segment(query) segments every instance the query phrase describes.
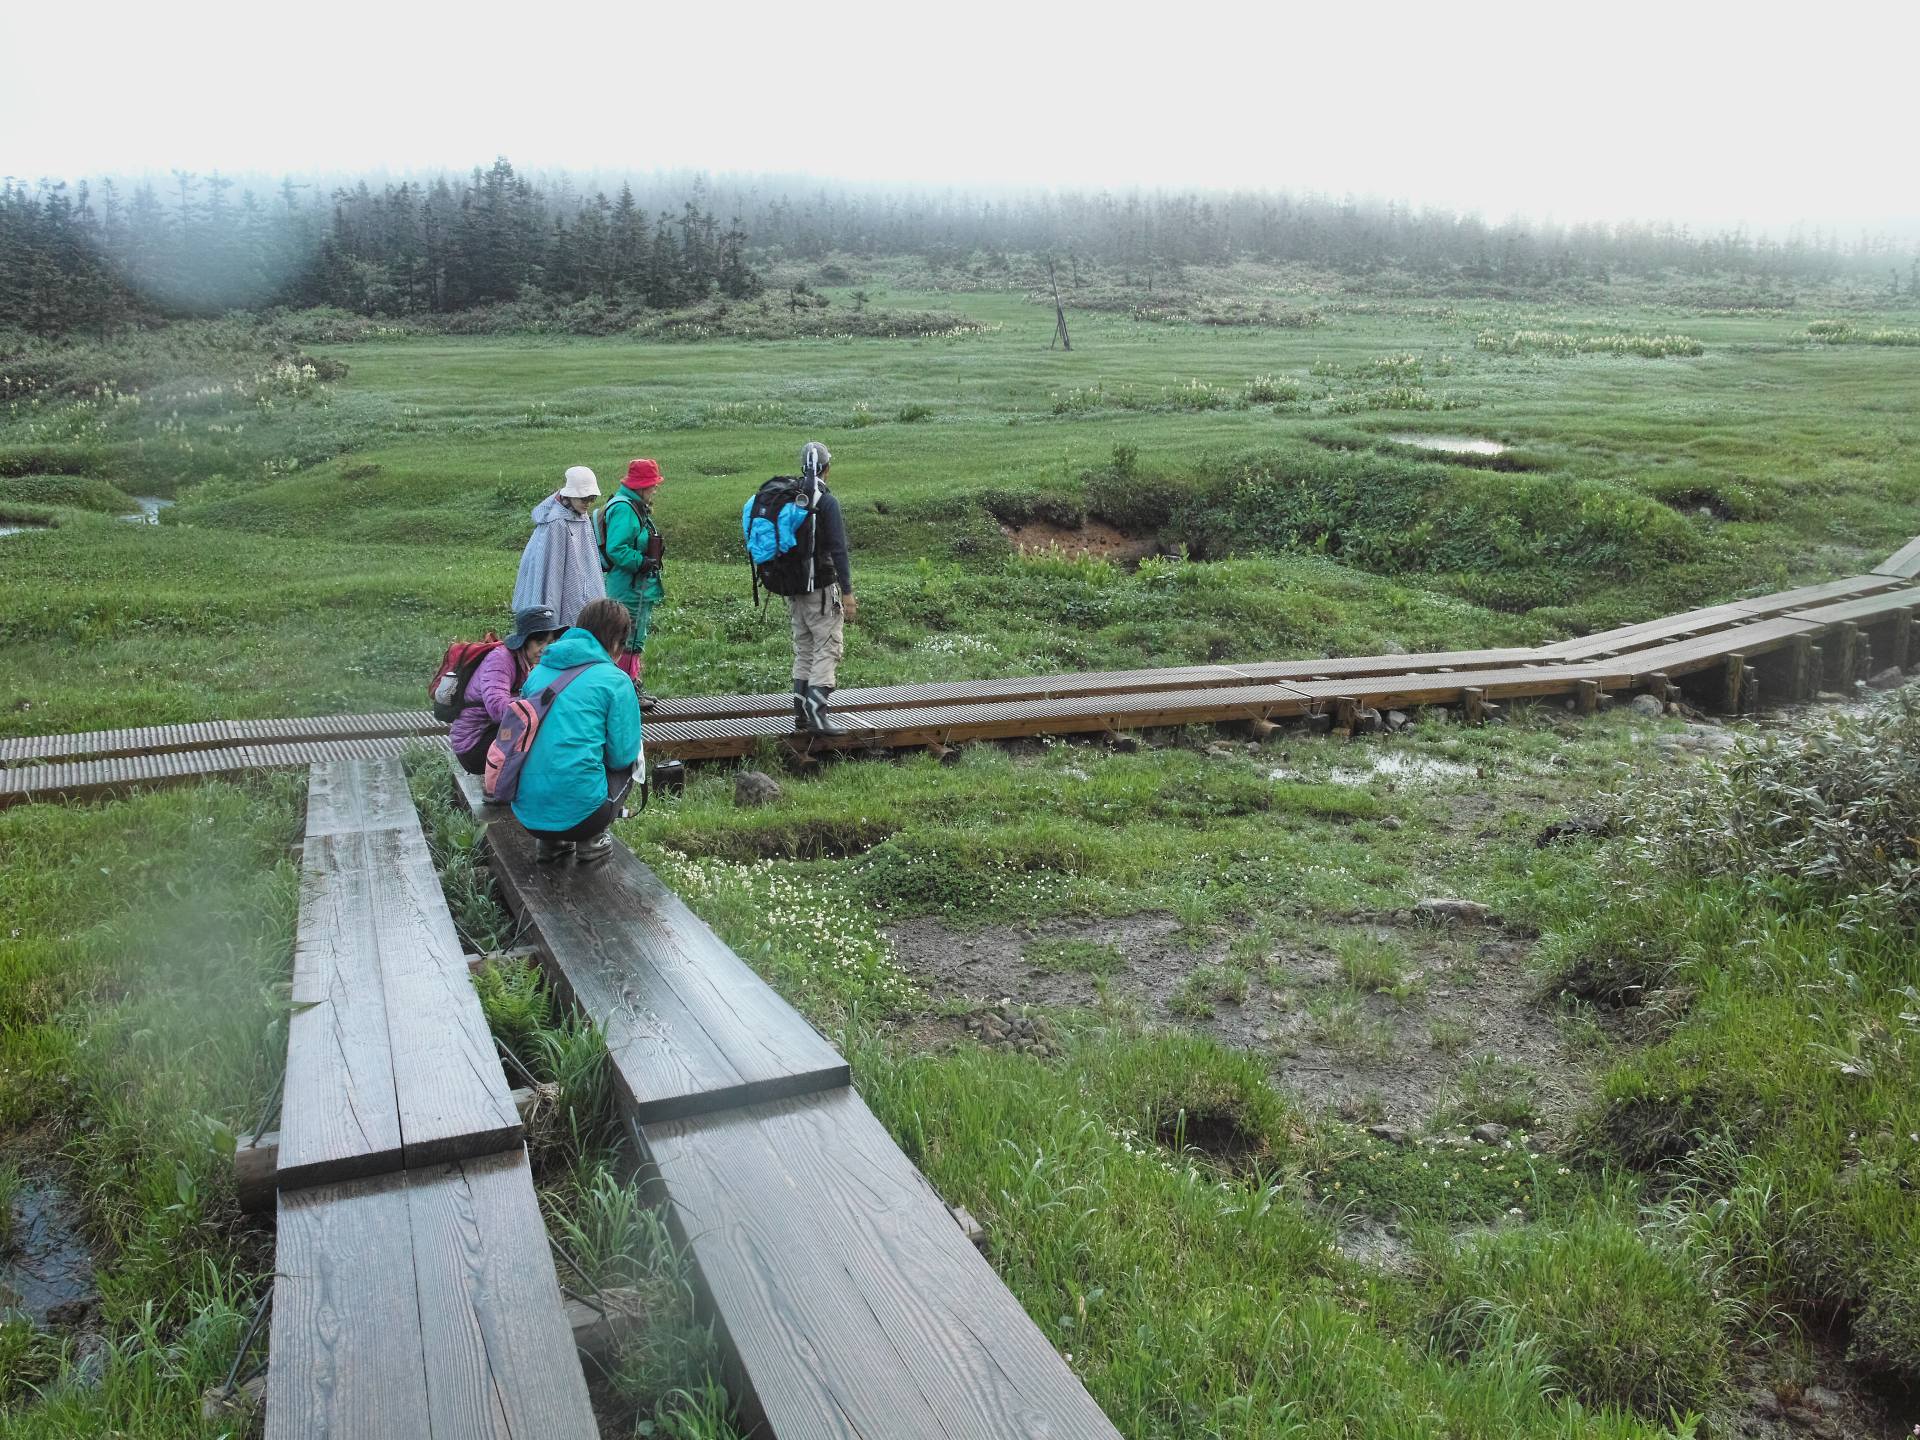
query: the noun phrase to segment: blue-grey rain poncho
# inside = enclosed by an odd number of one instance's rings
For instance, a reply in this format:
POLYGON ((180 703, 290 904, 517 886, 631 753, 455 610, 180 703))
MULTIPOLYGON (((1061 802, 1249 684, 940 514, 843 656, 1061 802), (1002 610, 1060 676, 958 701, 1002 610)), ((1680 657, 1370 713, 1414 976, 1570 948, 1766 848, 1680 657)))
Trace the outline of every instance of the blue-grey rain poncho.
POLYGON ((532 512, 534 531, 522 555, 510 607, 516 612, 535 605, 553 608, 562 627, 572 626, 582 608, 592 600, 604 598, 606 592, 597 541, 591 515, 576 515, 555 494, 544 499, 532 512))

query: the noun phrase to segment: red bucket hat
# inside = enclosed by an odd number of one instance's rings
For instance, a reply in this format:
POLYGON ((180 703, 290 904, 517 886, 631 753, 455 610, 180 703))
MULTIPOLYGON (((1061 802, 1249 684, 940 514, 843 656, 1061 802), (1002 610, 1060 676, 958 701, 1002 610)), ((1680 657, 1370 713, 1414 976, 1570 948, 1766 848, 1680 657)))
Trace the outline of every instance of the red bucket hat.
POLYGON ((657 462, 651 459, 633 459, 629 464, 623 484, 627 488, 642 490, 658 486, 662 481, 663 477, 657 462))

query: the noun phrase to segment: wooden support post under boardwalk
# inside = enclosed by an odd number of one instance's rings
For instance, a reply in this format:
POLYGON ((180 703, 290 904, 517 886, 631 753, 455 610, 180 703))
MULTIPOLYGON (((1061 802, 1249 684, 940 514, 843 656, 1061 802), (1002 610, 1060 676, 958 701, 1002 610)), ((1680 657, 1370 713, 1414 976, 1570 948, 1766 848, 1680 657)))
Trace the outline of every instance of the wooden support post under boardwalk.
POLYGON ((1462 689, 1462 700, 1465 719, 1468 724, 1475 725, 1484 724, 1487 718, 1487 704, 1484 690, 1476 687, 1467 687, 1462 689))
POLYGON ((1851 694, 1862 664, 1863 634, 1859 627, 1849 622, 1844 622, 1838 627, 1841 639, 1841 658, 1839 666, 1838 687, 1842 692, 1851 694))
POLYGON ((1816 698, 1825 688, 1825 653, 1822 646, 1814 644, 1809 646, 1807 658, 1807 672, 1808 698, 1816 698))
POLYGON ((1803 701, 1810 697, 1811 660, 1812 646, 1810 637, 1803 634, 1792 637, 1789 642, 1789 655, 1786 668, 1787 673, 1786 698, 1795 702, 1803 701))
POLYGON ((1756 668, 1750 664, 1743 667, 1741 681, 1741 702, 1747 713, 1757 713, 1760 705, 1760 684, 1756 668))
POLYGON ((1578 691, 1577 706, 1579 713, 1583 715, 1592 715, 1598 711, 1600 699, 1600 691, 1598 682, 1593 680, 1580 680, 1577 684, 1578 691))
POLYGON ((1742 682, 1747 669, 1744 655, 1736 652, 1726 655, 1723 664, 1723 678, 1722 709, 1729 714, 1739 714, 1742 692, 1742 682))
POLYGON ((1358 704, 1354 698, 1342 697, 1336 700, 1333 727, 1335 732, 1351 737, 1355 732, 1357 722, 1358 704))
POLYGON ((1888 659, 1888 663, 1905 671, 1907 667, 1910 653, 1910 639, 1915 611, 1910 608, 1897 613, 1892 623, 1888 659))

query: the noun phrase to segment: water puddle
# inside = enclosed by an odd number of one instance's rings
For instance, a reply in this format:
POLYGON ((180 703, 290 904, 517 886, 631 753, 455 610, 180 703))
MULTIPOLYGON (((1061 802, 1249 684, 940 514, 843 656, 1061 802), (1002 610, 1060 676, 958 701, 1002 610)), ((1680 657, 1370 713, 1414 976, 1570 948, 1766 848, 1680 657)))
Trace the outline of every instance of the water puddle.
POLYGON ((22 1312, 36 1325, 69 1323, 78 1317, 72 1312, 90 1305, 97 1297, 90 1255, 76 1228, 77 1207, 64 1190, 47 1178, 28 1173, 22 1177, 10 1201, 10 1223, 0 1244, 0 1312, 22 1312))
POLYGON ((176 503, 172 498, 139 496, 134 498, 140 510, 118 517, 127 523, 135 524, 158 525, 160 512, 176 503))
POLYGON ((1438 758, 1398 751, 1377 751, 1367 754, 1365 770, 1338 766, 1327 777, 1332 783, 1355 786, 1363 785, 1376 778, 1384 778, 1420 782, 1432 782, 1447 779, 1477 777, 1477 766, 1438 758))
POLYGON ((1441 453, 1486 456, 1495 456, 1505 453, 1509 447, 1503 443, 1480 438, 1457 435, 1425 434, 1403 432, 1389 434, 1386 438, 1396 443, 1441 453))

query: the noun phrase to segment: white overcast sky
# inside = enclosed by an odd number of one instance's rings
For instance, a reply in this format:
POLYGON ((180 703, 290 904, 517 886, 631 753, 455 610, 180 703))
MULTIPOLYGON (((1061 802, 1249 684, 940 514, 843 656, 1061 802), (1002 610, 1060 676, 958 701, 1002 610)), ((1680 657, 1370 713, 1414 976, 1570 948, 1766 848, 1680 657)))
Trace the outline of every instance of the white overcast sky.
POLYGON ((502 153, 526 169, 791 173, 949 186, 1251 187, 1370 195, 1506 218, 1663 219, 1781 231, 1796 223, 1920 232, 1920 3, 1558 3, 1139 5, 702 0, 679 4, 481 3, 99 3, 17 0, 0 6, 0 173, 25 177, 220 169, 232 175, 467 168, 502 153))

